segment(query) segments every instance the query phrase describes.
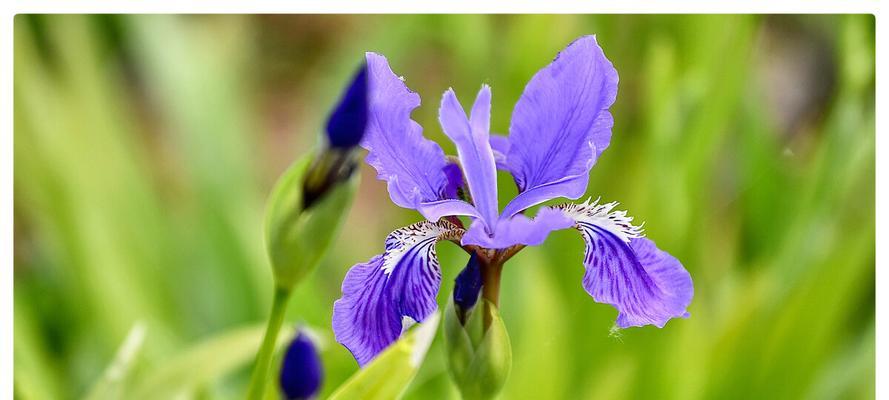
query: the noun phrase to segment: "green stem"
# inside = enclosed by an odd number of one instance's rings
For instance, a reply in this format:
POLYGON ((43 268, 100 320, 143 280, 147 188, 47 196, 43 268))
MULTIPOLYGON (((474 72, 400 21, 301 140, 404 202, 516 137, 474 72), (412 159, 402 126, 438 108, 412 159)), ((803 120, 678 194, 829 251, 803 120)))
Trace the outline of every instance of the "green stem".
POLYGON ((272 308, 264 338, 256 359, 248 392, 247 399, 252 400, 259 400, 264 398, 266 384, 276 346, 277 341, 277 337, 282 325, 288 301, 292 290, 283 288, 277 287, 273 298, 272 308))
POLYGON ((483 260, 482 265, 483 282, 482 295, 484 302, 485 312, 483 316, 483 323, 484 331, 487 331, 493 321, 491 307, 499 307, 499 296, 501 275, 503 264, 497 260, 483 260))

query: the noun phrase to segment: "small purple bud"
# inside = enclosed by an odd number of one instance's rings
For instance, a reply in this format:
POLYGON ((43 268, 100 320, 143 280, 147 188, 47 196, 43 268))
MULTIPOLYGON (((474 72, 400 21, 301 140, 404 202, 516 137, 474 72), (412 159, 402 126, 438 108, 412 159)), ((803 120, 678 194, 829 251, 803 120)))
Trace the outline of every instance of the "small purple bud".
POLYGON ((311 339, 301 331, 300 331, 289 346, 284 356, 280 373, 280 385, 285 399, 311 399, 318 393, 323 381, 323 369, 321 360, 311 339))
POLYGON ((357 146, 363 137, 368 117, 368 88, 367 67, 364 63, 356 74, 339 103, 330 116, 327 123, 327 135, 329 144, 332 148, 347 149, 357 146))
POLYGON ((339 104, 335 107, 328 120, 326 129, 327 133, 327 145, 322 147, 320 152, 313 161, 307 172, 304 184, 302 209, 308 209, 338 184, 349 179, 357 167, 357 158, 354 150, 361 141, 364 135, 368 118, 368 88, 367 65, 363 64, 344 93, 339 104))
POLYGON ((466 314, 472 309, 477 302, 482 285, 481 267, 478 259, 478 255, 473 252, 466 266, 458 275, 455 280, 455 286, 453 292, 454 305, 461 323, 465 325, 466 314))

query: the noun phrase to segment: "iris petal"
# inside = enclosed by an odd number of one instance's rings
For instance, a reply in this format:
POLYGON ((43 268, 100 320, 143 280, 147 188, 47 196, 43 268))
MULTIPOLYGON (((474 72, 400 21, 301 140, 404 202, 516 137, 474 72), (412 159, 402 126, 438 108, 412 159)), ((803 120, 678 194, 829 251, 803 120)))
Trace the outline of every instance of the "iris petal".
POLYGON ((480 217, 478 210, 470 204, 461 200, 451 199, 420 203, 416 209, 429 221, 435 221, 444 216, 465 216, 480 217))
POLYGON ((493 153, 496 166, 499 170, 509 171, 509 168, 507 160, 507 155, 509 151, 510 143, 507 136, 496 134, 490 134, 490 143, 493 153))
POLYGON ((488 86, 484 85, 480 91, 473 106, 470 118, 467 117, 454 92, 451 88, 443 94, 439 115, 439 121, 446 135, 455 143, 462 168, 468 184, 472 199, 481 216, 490 227, 496 223, 498 215, 497 180, 494 156, 489 141, 490 112, 491 104, 491 92, 488 86))
POLYGON ((688 316, 686 309, 693 296, 693 285, 690 276, 677 259, 657 248, 652 241, 641 236, 641 231, 623 211, 612 211, 616 203, 600 204, 587 202, 582 204, 570 204, 562 207, 566 214, 575 220, 575 227, 582 233, 586 246, 584 261, 586 272, 583 279, 583 287, 597 302, 611 304, 619 311, 617 325, 622 328, 649 325, 663 327, 669 319, 688 316))
POLYGON ((404 316, 420 323, 437 308, 436 299, 441 280, 441 275, 434 245, 440 240, 457 239, 463 230, 446 221, 435 223, 424 221, 395 231, 387 237, 385 253, 371 258, 368 262, 355 265, 348 272, 342 284, 342 297, 334 303, 333 328, 336 340, 350 350, 359 364, 363 367, 401 335, 404 316))
POLYGON ((377 170, 379 179, 387 181, 389 194, 394 203, 405 208, 417 209, 424 203, 436 202, 452 196, 446 171, 447 161, 443 151, 436 143, 424 138, 421 126, 411 119, 410 113, 421 104, 419 96, 408 88, 403 81, 392 72, 385 57, 374 53, 367 53, 368 82, 369 86, 369 103, 368 126, 361 144, 369 152, 365 161, 377 170))
POLYGON ((561 212, 550 208, 542 208, 533 220, 521 214, 505 219, 500 219, 489 234, 480 219, 473 222, 462 238, 462 245, 476 245, 491 249, 502 249, 517 245, 541 245, 552 231, 568 228, 572 226, 573 221, 561 212))
POLYGON ((597 43, 594 36, 585 36, 575 41, 560 53, 552 63, 538 72, 529 82, 514 109, 510 127, 509 148, 506 160, 521 193, 504 209, 503 216, 508 217, 529 207, 557 197, 578 198, 586 191, 588 174, 598 157, 609 146, 613 121, 609 109, 616 97, 618 78, 616 71, 597 43))

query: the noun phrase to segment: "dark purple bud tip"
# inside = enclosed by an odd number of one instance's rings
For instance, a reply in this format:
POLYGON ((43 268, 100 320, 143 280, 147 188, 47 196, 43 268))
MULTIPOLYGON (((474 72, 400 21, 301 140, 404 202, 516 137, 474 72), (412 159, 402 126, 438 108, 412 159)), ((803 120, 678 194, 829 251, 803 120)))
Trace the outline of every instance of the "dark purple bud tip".
POLYGON ((280 373, 280 385, 285 399, 311 399, 318 393, 323 381, 323 369, 321 360, 312 341, 301 330, 288 347, 283 360, 280 373))
POLYGON ((329 117, 327 125, 327 134, 329 145, 334 148, 348 149, 357 146, 363 137, 368 117, 368 88, 367 67, 364 63, 356 74, 343 96, 340 102, 329 117))
POLYGON ((466 266, 458 275, 455 280, 455 285, 453 295, 454 305, 461 323, 465 325, 466 315, 474 306, 478 299, 482 285, 481 267, 478 259, 478 255, 473 252, 466 266))

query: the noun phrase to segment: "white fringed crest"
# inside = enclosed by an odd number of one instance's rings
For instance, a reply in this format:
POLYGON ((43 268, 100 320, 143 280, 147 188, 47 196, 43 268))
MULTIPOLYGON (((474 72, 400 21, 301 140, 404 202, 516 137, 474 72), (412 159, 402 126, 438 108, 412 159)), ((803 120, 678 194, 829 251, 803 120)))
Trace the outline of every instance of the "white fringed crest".
POLYGON ((595 225, 609 231, 622 240, 627 243, 634 238, 639 238, 644 236, 642 225, 637 226, 632 224, 633 218, 628 216, 625 210, 612 211, 618 204, 618 202, 612 202, 603 204, 599 204, 600 197, 593 201, 591 197, 584 202, 578 204, 570 203, 561 205, 556 207, 563 210, 570 218, 574 219, 578 228, 583 223, 595 225))

